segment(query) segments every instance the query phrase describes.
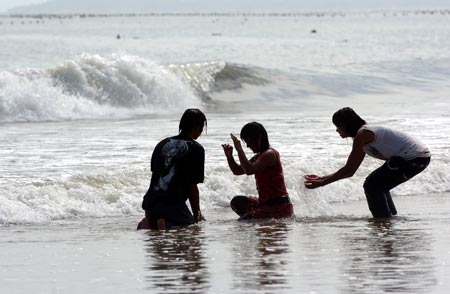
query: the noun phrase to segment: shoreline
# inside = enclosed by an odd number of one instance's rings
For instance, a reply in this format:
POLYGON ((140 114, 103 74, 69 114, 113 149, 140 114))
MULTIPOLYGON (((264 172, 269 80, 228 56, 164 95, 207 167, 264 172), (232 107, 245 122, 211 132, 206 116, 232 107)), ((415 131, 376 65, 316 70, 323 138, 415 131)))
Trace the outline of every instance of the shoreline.
MULTIPOLYGON (((91 227, 95 230, 99 230, 110 232, 133 232, 143 216, 144 212, 141 214, 135 214, 114 216, 75 218, 54 220, 40 222, 14 223, 0 223, 0 230, 6 231, 10 230, 23 232, 29 229, 37 228, 41 227, 45 230, 56 231, 84 227, 86 228, 91 227)), ((287 222, 302 223, 311 223, 341 221, 376 221, 371 215, 365 199, 357 199, 359 200, 338 201, 329 203, 319 211, 313 207, 315 203, 308 203, 312 205, 305 205, 304 202, 300 203, 294 203, 294 217, 286 220, 287 222)), ((434 193, 427 195, 423 194, 419 195, 398 196, 393 193, 393 199, 399 212, 397 216, 392 217, 391 220, 404 219, 417 217, 421 217, 427 214, 433 215, 431 210, 435 209, 437 210, 446 208, 450 209, 450 192, 434 193)), ((211 222, 215 224, 234 222, 243 223, 254 223, 270 221, 272 219, 264 220, 238 221, 238 216, 228 207, 218 207, 202 210, 207 222, 201 222, 200 225, 211 222)))
POLYGON ((450 253, 447 248, 450 239, 449 193, 427 196, 395 197, 401 216, 386 220, 373 220, 366 214, 368 210, 363 200, 332 205, 340 211, 336 216, 300 217, 284 220, 236 221, 236 217, 228 208, 209 214, 209 221, 185 228, 166 231, 134 231, 137 216, 114 218, 59 221, 47 224, 0 226, 0 278, 3 290, 9 293, 103 293, 111 291, 118 293, 144 293, 150 290, 155 293, 253 293, 262 291, 266 293, 340 293, 344 292, 375 293, 394 291, 398 293, 446 293, 450 285, 447 277, 450 270, 450 253), (353 209, 362 209, 361 214, 347 214, 353 209))

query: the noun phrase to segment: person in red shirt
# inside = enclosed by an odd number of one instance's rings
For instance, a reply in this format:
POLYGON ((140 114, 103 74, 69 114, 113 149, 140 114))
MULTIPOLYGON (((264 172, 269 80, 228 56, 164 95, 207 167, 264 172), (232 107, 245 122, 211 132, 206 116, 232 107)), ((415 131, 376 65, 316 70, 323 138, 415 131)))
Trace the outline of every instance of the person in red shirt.
POLYGON ((285 217, 289 217, 293 215, 293 206, 289 198, 284 179, 283 171, 280 158, 279 152, 270 146, 267 132, 263 126, 257 122, 250 122, 243 127, 240 133, 240 137, 255 154, 251 159, 247 158, 243 150, 240 140, 232 134, 230 135, 239 158, 239 163, 236 162, 233 156, 233 146, 226 144, 222 145, 229 166, 234 175, 255 175, 258 197, 252 196, 234 196, 230 204, 232 209, 243 219, 281 218, 285 217))

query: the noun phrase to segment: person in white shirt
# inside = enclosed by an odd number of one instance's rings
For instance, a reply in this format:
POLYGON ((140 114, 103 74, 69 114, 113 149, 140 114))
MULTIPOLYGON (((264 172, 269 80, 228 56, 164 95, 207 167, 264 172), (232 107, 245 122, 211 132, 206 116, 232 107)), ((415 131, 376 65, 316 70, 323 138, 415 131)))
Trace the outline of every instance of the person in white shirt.
POLYGON ((346 107, 335 112, 332 119, 337 131, 342 138, 353 137, 353 146, 345 165, 334 173, 323 176, 313 174, 305 175, 304 184, 306 188, 312 189, 330 184, 341 179, 352 177, 359 167, 366 154, 386 162, 383 165, 371 173, 364 182, 364 190, 370 211, 375 218, 389 217, 398 214, 389 191, 396 186, 410 179, 421 172, 429 165, 431 157, 429 149, 419 141, 404 133, 384 127, 369 126, 352 108, 346 107))

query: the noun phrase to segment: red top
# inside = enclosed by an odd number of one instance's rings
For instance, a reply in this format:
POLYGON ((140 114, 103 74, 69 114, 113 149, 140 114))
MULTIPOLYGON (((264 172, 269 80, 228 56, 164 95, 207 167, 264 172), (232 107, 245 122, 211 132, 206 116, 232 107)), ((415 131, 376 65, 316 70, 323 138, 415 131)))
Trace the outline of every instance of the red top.
MULTIPOLYGON (((285 184, 283 171, 278 151, 272 148, 268 148, 273 151, 276 157, 276 163, 262 171, 255 173, 256 184, 258 192, 260 202, 263 203, 269 200, 283 196, 289 196, 285 184)), ((256 154, 250 161, 255 161, 261 154, 256 154)))

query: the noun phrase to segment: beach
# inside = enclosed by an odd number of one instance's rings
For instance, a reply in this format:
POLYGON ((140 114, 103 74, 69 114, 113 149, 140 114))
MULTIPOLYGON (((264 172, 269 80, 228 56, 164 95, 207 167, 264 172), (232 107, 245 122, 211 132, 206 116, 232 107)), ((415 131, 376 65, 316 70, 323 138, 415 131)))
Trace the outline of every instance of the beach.
POLYGON ((402 216, 387 220, 373 220, 366 214, 366 203, 361 201, 332 205, 337 215, 330 217, 302 217, 301 208, 294 219, 241 222, 227 210, 221 209, 205 213, 208 221, 187 228, 160 232, 132 231, 136 217, 122 217, 51 222, 47 225, 24 225, 2 226, 0 233, 2 289, 10 293, 107 293, 257 293, 445 293, 449 285, 447 277, 450 267, 449 235, 450 221, 448 214, 450 203, 448 194, 395 198, 402 216))
POLYGON ((0 284, 5 293, 395 293, 446 293, 449 285, 447 277, 450 272, 450 150, 448 139, 450 133, 449 92, 450 62, 449 15, 448 10, 376 11, 305 13, 283 15, 245 14, 83 16, 26 18, 3 16, 0 22, 0 200, 0 284), (354 177, 314 190, 307 190, 302 183, 304 174, 330 174, 345 163, 353 142, 340 138, 331 120, 332 113, 345 106, 351 106, 371 124, 392 127, 418 138, 431 149, 432 162, 425 171, 392 191, 399 215, 389 220, 371 219, 362 187, 365 177, 383 162, 367 157, 354 177), (191 107, 203 109, 209 124, 198 141, 206 149, 205 182, 199 185, 202 212, 208 221, 190 227, 160 232, 136 231, 136 225, 143 215, 141 203, 151 177, 150 160, 153 149, 160 140, 178 134, 178 122, 184 110, 191 107), (242 125, 257 120, 267 128, 271 145, 280 152, 287 189, 294 205, 295 218, 281 220, 239 221, 228 205, 234 195, 256 195, 255 180, 250 176, 235 177, 229 170, 220 144, 230 143, 230 133, 239 134, 242 125))

